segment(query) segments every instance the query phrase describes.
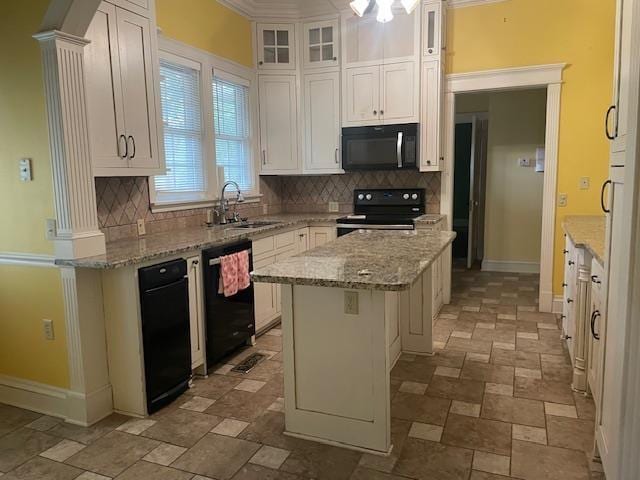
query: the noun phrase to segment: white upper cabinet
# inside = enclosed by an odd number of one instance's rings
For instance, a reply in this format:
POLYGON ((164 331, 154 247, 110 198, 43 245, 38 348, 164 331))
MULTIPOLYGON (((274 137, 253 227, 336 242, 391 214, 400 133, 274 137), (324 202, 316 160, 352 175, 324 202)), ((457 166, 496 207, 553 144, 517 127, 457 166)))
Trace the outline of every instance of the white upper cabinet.
POLYGON ((320 21, 319 22, 305 23, 303 29, 303 34, 304 42, 303 47, 305 68, 325 67, 338 66, 339 45, 338 38, 339 35, 338 20, 320 21))
POLYGON ((393 9, 394 16, 393 20, 387 23, 383 24, 383 58, 385 63, 404 61, 415 59, 418 55, 420 38, 420 8, 416 8, 409 16, 402 6, 398 5, 398 7, 393 9))
POLYGON ((441 163, 442 130, 443 94, 442 84, 443 78, 442 65, 439 59, 423 62, 422 80, 421 91, 422 96, 421 107, 421 154, 420 171, 426 171, 439 170, 441 163))
POLYGON ((444 48, 444 17, 446 10, 440 0, 423 3, 422 20, 422 53, 423 57, 440 57, 442 49, 444 48))
POLYGON ((345 124, 360 125, 367 123, 380 123, 380 66, 371 66, 369 67, 350 68, 346 70, 346 91, 343 97, 345 116, 345 124))
POLYGON ((410 61, 401 63, 388 64, 381 66, 382 78, 382 100, 380 113, 384 123, 396 123, 412 121, 417 121, 419 105, 415 62, 410 61))
POLYGON ((340 148, 340 79, 339 72, 307 74, 304 78, 305 145, 305 172, 314 173, 341 173, 340 148))
POLYGON ((264 70, 273 69, 295 70, 296 66, 295 55, 296 51, 295 34, 295 26, 292 24, 258 24, 256 33, 257 37, 257 59, 258 69, 264 70))
POLYGON ((152 0, 109 0, 109 2, 122 8, 129 10, 145 17, 150 18, 151 12, 150 13, 152 0))
POLYGON ((290 174, 299 170, 298 153, 297 85, 296 75, 259 75, 259 99, 261 166, 261 174, 290 174))
POLYGON ((361 18, 350 13, 342 16, 342 36, 344 59, 345 65, 364 64, 379 64, 383 61, 384 27, 382 23, 376 21, 375 15, 367 15, 361 18))
POLYGON ((153 175, 164 172, 164 164, 158 139, 162 137, 156 121, 158 89, 155 78, 155 65, 157 61, 152 44, 153 29, 151 20, 130 11, 119 8, 107 3, 102 3, 89 26, 86 37, 92 41, 85 48, 86 86, 92 157, 95 176, 124 176, 153 175))

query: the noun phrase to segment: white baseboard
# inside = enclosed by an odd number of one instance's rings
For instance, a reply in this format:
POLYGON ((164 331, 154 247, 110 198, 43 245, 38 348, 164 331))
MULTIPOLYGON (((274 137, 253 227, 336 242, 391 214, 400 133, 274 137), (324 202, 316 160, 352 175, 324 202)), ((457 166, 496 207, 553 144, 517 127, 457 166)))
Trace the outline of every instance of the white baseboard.
POLYGON ((0 374, 0 403, 2 403, 48 415, 61 418, 70 423, 83 426, 88 426, 93 424, 112 413, 112 394, 110 385, 103 387, 99 390, 88 395, 84 395, 73 391, 36 382, 0 374))
POLYGON ((503 272, 512 273, 540 273, 540 266, 539 262, 530 262, 508 261, 483 259, 482 264, 482 270, 485 271, 503 272))
POLYGON ((553 297, 553 300, 552 313, 558 314, 562 314, 563 312, 563 307, 564 297, 562 296, 557 295, 553 297))

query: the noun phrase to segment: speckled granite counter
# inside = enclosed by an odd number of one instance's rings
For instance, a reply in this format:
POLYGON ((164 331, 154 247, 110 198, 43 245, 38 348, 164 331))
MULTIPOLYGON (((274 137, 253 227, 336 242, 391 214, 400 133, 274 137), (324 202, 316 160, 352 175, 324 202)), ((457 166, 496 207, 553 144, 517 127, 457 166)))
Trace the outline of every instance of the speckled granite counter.
POLYGON ((602 266, 604 263, 605 241, 606 221, 604 216, 565 216, 562 222, 562 227, 565 232, 577 247, 586 248, 596 259, 602 266))
POLYGON ((176 254, 203 249, 245 239, 252 239, 263 235, 297 227, 320 225, 335 225, 335 219, 343 215, 338 214, 318 213, 306 214, 284 214, 256 217, 249 220, 262 222, 273 221, 277 224, 250 229, 234 229, 232 225, 190 228, 107 243, 107 251, 105 255, 69 260, 56 259, 56 264, 63 266, 100 269, 116 268, 140 263, 176 254))
POLYGON ((445 216, 440 214, 425 214, 421 216, 414 219, 414 223, 417 229, 418 228, 436 225, 440 224, 444 220, 445 216))
POLYGON ((455 232, 415 230, 413 231, 358 231, 339 238, 333 242, 269 266, 258 269, 252 273, 253 280, 257 282, 321 286, 328 287, 393 291, 408 289, 420 274, 429 267, 455 238, 455 232))

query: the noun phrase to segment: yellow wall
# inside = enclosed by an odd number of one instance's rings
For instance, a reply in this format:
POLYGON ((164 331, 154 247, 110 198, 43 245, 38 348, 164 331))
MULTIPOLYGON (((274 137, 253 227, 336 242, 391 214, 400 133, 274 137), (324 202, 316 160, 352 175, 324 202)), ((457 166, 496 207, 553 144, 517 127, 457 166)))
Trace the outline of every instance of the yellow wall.
POLYGON ((0 374, 26 379, 60 387, 67 388, 69 383, 65 337, 64 310, 60 274, 57 268, 14 266, 0 265, 0 374), (53 319, 55 339, 51 341, 45 340, 42 327, 42 319, 53 319))
POLYGON ((560 224, 564 215, 579 214, 599 214, 599 186, 607 178, 608 146, 603 130, 604 113, 611 102, 613 59, 615 0, 509 0, 488 5, 448 10, 447 29, 447 72, 454 73, 539 64, 567 63, 563 78, 559 149, 558 192, 568 193, 568 206, 557 210, 554 273, 554 292, 560 295, 563 269, 562 256, 563 235, 560 224), (580 176, 590 176, 592 188, 580 191, 578 184, 580 176))
POLYGON ((39 44, 30 36, 38 30, 48 4, 48 0, 32 0, 27 8, 23 2, 3 2, 0 21, 0 251, 40 253, 52 253, 52 244, 45 239, 45 219, 54 216, 51 170, 42 73, 39 44), (19 179, 18 162, 21 157, 31 157, 33 162, 33 182, 22 183, 19 179))
POLYGON ((249 20, 224 6, 214 0, 156 0, 157 18, 158 25, 166 36, 248 66, 253 66, 251 26, 249 20))

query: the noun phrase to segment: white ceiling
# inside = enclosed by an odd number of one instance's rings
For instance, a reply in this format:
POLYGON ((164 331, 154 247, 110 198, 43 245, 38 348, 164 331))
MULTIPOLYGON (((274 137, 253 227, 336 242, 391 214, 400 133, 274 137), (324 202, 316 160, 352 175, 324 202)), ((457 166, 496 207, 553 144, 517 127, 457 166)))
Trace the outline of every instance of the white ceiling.
POLYGON ((247 16, 254 18, 301 18, 319 15, 335 14, 348 7, 349 0, 217 0, 221 3, 247 16))

